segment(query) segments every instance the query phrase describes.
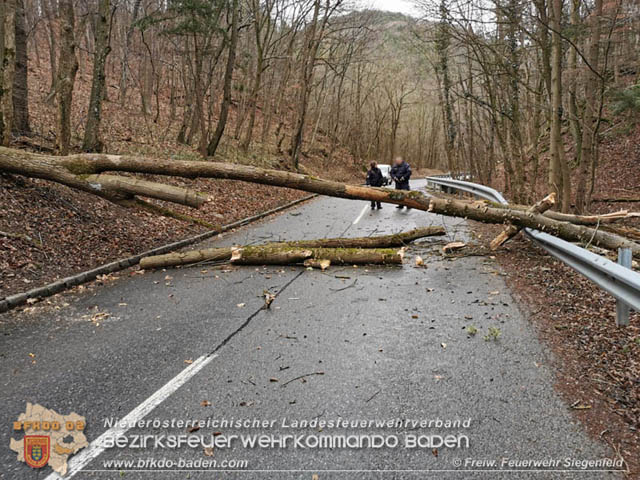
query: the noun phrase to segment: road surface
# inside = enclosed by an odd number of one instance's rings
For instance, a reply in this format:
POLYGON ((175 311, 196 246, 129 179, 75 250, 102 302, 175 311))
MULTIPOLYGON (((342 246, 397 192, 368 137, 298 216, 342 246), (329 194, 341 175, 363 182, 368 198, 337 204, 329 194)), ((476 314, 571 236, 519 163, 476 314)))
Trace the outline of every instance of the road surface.
MULTIPOLYGON (((554 391, 551 358, 513 300, 496 265, 486 258, 470 257, 445 262, 435 251, 442 245, 442 239, 430 239, 411 249, 410 255, 422 255, 428 267, 416 268, 411 260, 404 267, 332 268, 325 273, 297 268, 235 268, 229 271, 203 266, 126 277, 79 297, 64 309, 35 315, 0 315, 1 400, 0 479, 56 478, 48 467, 36 472, 20 462, 8 447, 12 425, 29 400, 65 414, 74 411, 87 418, 86 436, 93 445, 70 458, 70 475, 78 479, 111 479, 236 478, 241 479, 358 478, 618 478, 613 472, 563 472, 565 459, 594 460, 613 455, 606 447, 589 438, 554 391), (141 435, 187 435, 187 427, 109 427, 104 419, 125 418, 129 420, 202 420, 210 422, 189 434, 208 440, 215 434, 220 438, 287 435, 304 436, 307 448, 269 448, 217 445, 212 452, 199 445, 193 448, 108 448, 100 441, 120 434, 131 443, 141 435), (182 463, 200 460, 217 461, 218 473, 207 465, 206 471, 158 471, 160 458, 182 463), (375 434, 389 444, 383 448, 313 448, 313 441, 371 441, 375 434), (515 461, 559 461, 558 466, 535 468, 515 461), (263 309, 265 291, 279 294, 269 310, 263 309), (268 422, 268 426, 223 424, 233 420, 268 422), (499 338, 485 340, 491 326, 499 338), (295 421, 313 421, 309 426, 296 428, 295 421), (435 445, 448 434, 451 445, 435 445), (416 448, 407 448, 419 437, 422 443, 416 448), (346 421, 347 426, 320 423, 346 421), (458 422, 447 428, 438 421, 458 422), (112 461, 130 461, 134 465, 116 464, 112 461)), ((382 211, 370 212, 367 203, 321 198, 206 245, 230 245, 294 239, 385 234, 427 225, 447 225, 447 241, 469 239, 464 221, 385 206, 382 211)))

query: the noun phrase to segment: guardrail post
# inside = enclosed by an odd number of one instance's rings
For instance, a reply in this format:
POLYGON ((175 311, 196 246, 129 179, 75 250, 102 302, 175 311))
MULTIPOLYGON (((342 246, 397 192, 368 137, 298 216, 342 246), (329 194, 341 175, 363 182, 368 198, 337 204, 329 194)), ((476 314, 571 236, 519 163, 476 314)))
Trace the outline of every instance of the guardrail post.
MULTIPOLYGON (((616 322, 617 326, 628 326, 630 317, 630 306, 620 300, 617 300, 616 307, 616 322)), ((619 248, 618 253, 618 263, 622 266, 628 268, 632 268, 632 250, 629 248, 619 248)))

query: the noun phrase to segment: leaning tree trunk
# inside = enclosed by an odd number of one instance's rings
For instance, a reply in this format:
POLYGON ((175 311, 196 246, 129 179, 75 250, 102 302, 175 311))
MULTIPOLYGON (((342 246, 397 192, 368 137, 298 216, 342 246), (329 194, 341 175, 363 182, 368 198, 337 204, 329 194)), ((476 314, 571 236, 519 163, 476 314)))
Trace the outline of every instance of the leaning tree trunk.
POLYGON ((102 104, 105 97, 106 85, 105 67, 107 58, 111 50, 109 43, 109 30, 110 0, 100 0, 95 33, 95 45, 92 86, 84 138, 82 149, 87 152, 98 152, 103 150, 103 144, 99 137, 101 120, 102 104))
POLYGON ((240 8, 238 0, 234 0, 232 4, 232 29, 228 55, 225 71, 223 91, 223 97, 220 116, 214 135, 207 147, 207 156, 214 156, 220 143, 225 130, 232 98, 232 85, 239 31, 239 10, 240 8))
POLYGON ((402 191, 345 184, 290 172, 264 169, 250 166, 212 162, 151 159, 133 156, 96 154, 76 155, 60 158, 0 147, 0 169, 13 173, 52 180, 69 185, 74 182, 82 189, 104 197, 106 192, 94 190, 83 177, 104 172, 126 172, 173 176, 188 178, 213 178, 235 180, 296 189, 329 196, 358 200, 379 201, 408 207, 443 215, 472 219, 480 222, 497 224, 510 223, 517 226, 541 230, 558 236, 568 241, 583 242, 609 249, 624 247, 631 248, 635 257, 640 257, 640 244, 611 233, 555 220, 539 214, 532 214, 523 210, 492 207, 483 203, 431 197, 417 191, 402 191))
POLYGON ((314 0, 314 10, 311 24, 307 29, 305 36, 304 49, 304 54, 300 68, 300 73, 298 89, 299 89, 298 101, 294 131, 292 136, 291 145, 291 160, 293 168, 298 169, 299 165, 299 157, 302 146, 308 106, 312 85, 317 53, 321 37, 317 38, 317 32, 320 7, 320 0, 314 0))
POLYGON ((59 6, 60 20, 60 50, 58 70, 58 78, 56 83, 57 91, 57 126, 56 149, 60 155, 68 155, 71 139, 71 109, 73 92, 78 65, 76 55, 75 32, 75 18, 73 0, 60 0, 59 6))

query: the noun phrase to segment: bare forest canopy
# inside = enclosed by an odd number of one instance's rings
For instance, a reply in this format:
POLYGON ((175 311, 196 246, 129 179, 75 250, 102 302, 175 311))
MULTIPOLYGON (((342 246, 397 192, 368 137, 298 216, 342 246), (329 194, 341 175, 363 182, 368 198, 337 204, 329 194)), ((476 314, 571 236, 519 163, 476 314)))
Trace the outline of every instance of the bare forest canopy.
POLYGON ((466 172, 487 185, 500 179, 500 186, 515 203, 530 204, 548 192, 556 193, 558 210, 581 214, 589 210, 600 165, 600 146, 603 135, 622 125, 632 125, 640 114, 640 9, 634 0, 414 0, 420 19, 387 12, 357 10, 353 1, 337 0, 4 0, 0 5, 1 81, 0 114, 3 145, 23 144, 63 156, 79 152, 136 153, 121 143, 163 145, 166 154, 185 146, 203 157, 216 157, 222 146, 233 145, 241 164, 267 155, 280 159, 279 168, 297 170, 309 155, 321 155, 328 165, 349 158, 359 167, 371 159, 387 163, 396 155, 406 156, 414 166, 466 172), (124 117, 139 128, 134 134, 121 127, 124 117))

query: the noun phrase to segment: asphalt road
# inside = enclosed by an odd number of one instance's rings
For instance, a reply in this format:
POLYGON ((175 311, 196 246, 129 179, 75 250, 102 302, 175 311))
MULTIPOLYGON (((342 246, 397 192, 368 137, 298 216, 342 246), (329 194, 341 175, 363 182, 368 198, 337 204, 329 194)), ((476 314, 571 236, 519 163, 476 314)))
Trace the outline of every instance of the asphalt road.
MULTIPOLYGON (((601 472, 563 472, 565 459, 594 460, 613 455, 605 446, 589 438, 554 391, 551 358, 513 300, 496 265, 486 258, 470 257, 445 262, 437 252, 442 241, 469 240, 466 223, 416 211, 398 211, 390 205, 372 214, 364 203, 322 198, 214 241, 210 245, 244 244, 291 239, 384 234, 432 224, 447 225, 448 237, 423 241, 409 252, 424 257, 427 268, 416 268, 410 258, 405 267, 333 268, 326 272, 281 267, 219 269, 203 266, 126 277, 76 299, 60 310, 32 315, 11 313, 0 316, 0 424, 0 479, 54 478, 49 467, 36 471, 19 462, 8 447, 12 425, 29 400, 65 414, 73 411, 87 417, 86 435, 93 444, 68 462, 75 479, 113 479, 236 478, 240 479, 365 478, 617 478, 616 474, 601 472), (219 442, 238 435, 230 449, 219 443, 212 452, 201 447, 105 448, 97 437, 112 438, 115 430, 104 424, 106 419, 127 417, 135 419, 202 420, 211 422, 193 433, 208 442, 214 433, 219 442), (240 442, 255 435, 298 435, 298 447, 244 448, 240 442), (217 461, 219 471, 157 471, 161 461, 217 461), (314 442, 341 441, 366 442, 363 448, 314 448, 314 442), (504 461, 559 461, 557 467, 536 469, 522 464, 503 465, 504 461), (225 425, 222 421, 242 420, 274 422, 266 427, 225 425), (315 423, 295 428, 295 421, 337 422, 365 422, 350 426, 315 423), (265 291, 279 294, 269 310, 263 309, 265 291), (365 448, 373 435, 387 442, 386 448, 365 448), (246 462, 243 468, 219 467, 225 462, 246 462), (114 464, 109 461, 131 461, 136 471, 114 464), (436 421, 467 421, 447 428, 436 421), (432 446, 446 435, 450 446, 432 446), (418 448, 407 448, 417 436, 422 442, 418 448), (485 340, 491 326, 499 338, 485 340)), ((188 435, 187 427, 154 427, 117 430, 132 443, 140 435, 188 435)))

